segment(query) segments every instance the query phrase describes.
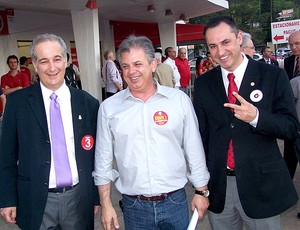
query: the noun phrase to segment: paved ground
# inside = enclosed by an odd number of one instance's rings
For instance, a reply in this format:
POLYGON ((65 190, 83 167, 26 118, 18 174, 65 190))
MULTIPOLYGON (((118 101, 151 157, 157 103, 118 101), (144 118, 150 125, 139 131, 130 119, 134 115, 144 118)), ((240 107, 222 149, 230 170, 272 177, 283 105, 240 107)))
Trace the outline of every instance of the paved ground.
MULTIPOLYGON (((300 220, 296 216, 297 212, 300 212, 300 202, 298 202, 298 204, 288 210, 281 215, 281 230, 296 230, 300 229, 300 220)), ((120 194, 114 189, 113 188, 112 194, 112 198, 114 205, 116 208, 120 224, 120 230, 124 229, 123 221, 122 217, 122 213, 119 207, 118 203, 120 199, 120 194)), ((198 221, 197 230, 211 230, 211 228, 209 222, 208 217, 206 216, 203 221, 199 222, 198 221)), ((0 230, 19 230, 18 226, 12 225, 5 224, 2 218, 0 218, 0 230)), ((294 183, 298 192, 298 193, 300 197, 300 167, 298 164, 298 166, 294 180, 294 183)), ((186 187, 186 189, 189 199, 193 196, 194 192, 193 188, 189 183, 186 187)), ((101 228, 99 213, 95 218, 95 229, 98 230, 102 230, 102 226, 101 228)), ((282 144, 280 141, 280 145, 282 146, 282 144)), ((278 191, 273 191, 276 192, 280 192, 278 191)))

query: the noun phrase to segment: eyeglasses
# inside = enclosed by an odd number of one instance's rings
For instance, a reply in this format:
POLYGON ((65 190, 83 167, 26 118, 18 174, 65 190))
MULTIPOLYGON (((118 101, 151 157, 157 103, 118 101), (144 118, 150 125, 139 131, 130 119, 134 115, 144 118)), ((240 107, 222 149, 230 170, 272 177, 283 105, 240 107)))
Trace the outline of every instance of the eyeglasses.
POLYGON ((294 43, 289 43, 289 45, 290 47, 295 46, 299 46, 300 44, 300 42, 298 41, 294 43))

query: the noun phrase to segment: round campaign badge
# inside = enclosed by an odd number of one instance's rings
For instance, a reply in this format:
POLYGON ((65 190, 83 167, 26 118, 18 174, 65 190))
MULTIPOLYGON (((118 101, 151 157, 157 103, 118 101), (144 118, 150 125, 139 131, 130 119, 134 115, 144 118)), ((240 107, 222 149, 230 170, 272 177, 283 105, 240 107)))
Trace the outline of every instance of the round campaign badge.
POLYGON ((163 125, 167 123, 168 121, 168 116, 165 112, 161 111, 159 111, 155 113, 153 117, 154 122, 158 125, 163 125))
POLYGON ((94 138, 90 135, 86 135, 82 138, 81 142, 82 148, 86 150, 91 150, 93 148, 94 144, 94 138))
POLYGON ((263 93, 259 90, 256 90, 252 91, 250 95, 250 99, 254 102, 258 102, 262 100, 263 96, 263 93))

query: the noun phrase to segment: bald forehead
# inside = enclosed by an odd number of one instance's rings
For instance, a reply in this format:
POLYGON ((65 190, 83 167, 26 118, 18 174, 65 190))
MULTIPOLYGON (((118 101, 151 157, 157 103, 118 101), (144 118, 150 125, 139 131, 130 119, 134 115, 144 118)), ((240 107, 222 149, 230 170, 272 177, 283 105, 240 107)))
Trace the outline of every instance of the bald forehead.
POLYGON ((300 39, 300 31, 296 31, 294 32, 289 36, 289 40, 292 39, 300 39))

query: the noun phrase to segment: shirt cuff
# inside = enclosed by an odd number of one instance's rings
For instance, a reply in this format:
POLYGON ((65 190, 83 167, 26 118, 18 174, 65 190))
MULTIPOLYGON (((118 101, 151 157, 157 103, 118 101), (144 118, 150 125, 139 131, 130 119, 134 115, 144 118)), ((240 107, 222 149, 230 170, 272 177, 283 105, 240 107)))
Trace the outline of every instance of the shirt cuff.
POLYGON ((258 122, 259 116, 259 111, 256 107, 257 114, 254 120, 250 122, 250 126, 251 124, 255 129, 256 127, 258 122))

